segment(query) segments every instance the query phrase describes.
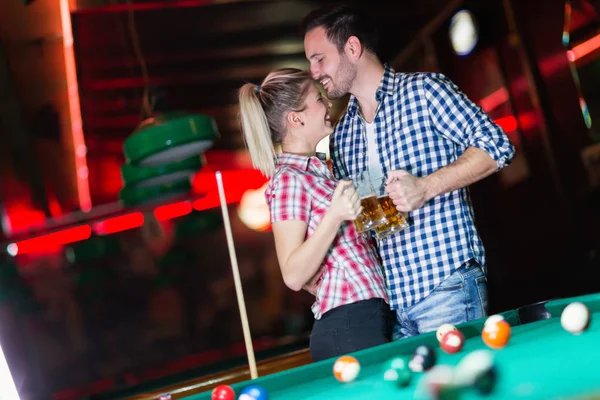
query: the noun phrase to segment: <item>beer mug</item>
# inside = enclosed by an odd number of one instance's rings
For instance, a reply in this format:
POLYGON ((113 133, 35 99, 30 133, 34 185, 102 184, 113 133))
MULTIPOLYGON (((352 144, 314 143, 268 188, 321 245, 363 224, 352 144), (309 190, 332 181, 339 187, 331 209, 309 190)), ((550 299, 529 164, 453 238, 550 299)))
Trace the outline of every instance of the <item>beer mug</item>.
POLYGON ((375 227, 374 229, 377 239, 382 239, 386 237, 399 232, 407 228, 409 225, 407 220, 408 214, 403 212, 398 211, 392 200, 387 193, 385 189, 386 180, 385 176, 371 181, 376 194, 378 203, 381 207, 386 217, 386 223, 375 227))
POLYGON ((388 222, 387 221, 385 214, 377 199, 375 191, 371 184, 370 178, 367 171, 364 171, 363 173, 351 179, 354 188, 360 199, 362 210, 359 216, 353 221, 358 232, 366 232, 388 222))

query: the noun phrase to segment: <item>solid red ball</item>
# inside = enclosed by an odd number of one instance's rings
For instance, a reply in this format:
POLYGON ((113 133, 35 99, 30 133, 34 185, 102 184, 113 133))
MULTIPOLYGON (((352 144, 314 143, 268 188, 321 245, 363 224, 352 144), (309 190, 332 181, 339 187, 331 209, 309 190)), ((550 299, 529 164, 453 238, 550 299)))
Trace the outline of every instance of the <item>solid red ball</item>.
POLYGON ((212 392, 211 400, 234 400, 235 398, 235 393, 233 389, 229 386, 227 385, 218 385, 212 392))
POLYGON ((458 330, 452 330, 444 334, 441 340, 440 345, 442 349, 447 353, 452 354, 459 352, 463 348, 464 342, 464 335, 458 330))

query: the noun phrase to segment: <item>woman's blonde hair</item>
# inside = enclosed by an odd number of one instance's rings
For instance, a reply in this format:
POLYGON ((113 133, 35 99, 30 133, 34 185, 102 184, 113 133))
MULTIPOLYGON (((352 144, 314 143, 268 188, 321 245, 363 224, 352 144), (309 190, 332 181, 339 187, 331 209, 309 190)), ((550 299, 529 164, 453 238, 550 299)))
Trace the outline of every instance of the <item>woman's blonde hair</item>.
POLYGON ((312 80, 308 72, 291 68, 285 68, 270 73, 259 86, 251 83, 244 84, 239 91, 240 114, 244 139, 249 151, 254 167, 260 170, 265 176, 270 177, 275 173, 275 146, 281 143, 286 131, 286 122, 287 114, 292 111, 302 111, 312 80))

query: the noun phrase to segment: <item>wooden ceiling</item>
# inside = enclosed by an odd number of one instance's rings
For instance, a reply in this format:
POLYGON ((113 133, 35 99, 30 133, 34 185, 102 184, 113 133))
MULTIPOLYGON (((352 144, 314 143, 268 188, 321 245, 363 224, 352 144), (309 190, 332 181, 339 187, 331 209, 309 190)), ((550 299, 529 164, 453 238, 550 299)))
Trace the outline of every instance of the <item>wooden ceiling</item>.
MULTIPOLYGON (((146 64, 150 91, 156 98, 156 110, 181 110, 209 114, 216 118, 222 136, 214 146, 218 149, 241 149, 243 144, 237 120, 236 91, 245 81, 259 82, 271 69, 287 66, 307 68, 302 39, 298 32, 299 22, 306 13, 328 1, 304 0, 254 1, 234 0, 224 1, 190 0, 149 1, 79 0, 72 17, 84 128, 89 143, 99 143, 127 137, 141 121, 142 100, 145 86, 140 59, 146 64)), ((381 38, 381 58, 391 61, 448 2, 443 0, 395 1, 370 0, 354 2, 369 8, 379 23, 381 38)), ((91 157, 95 146, 90 146, 91 157)))

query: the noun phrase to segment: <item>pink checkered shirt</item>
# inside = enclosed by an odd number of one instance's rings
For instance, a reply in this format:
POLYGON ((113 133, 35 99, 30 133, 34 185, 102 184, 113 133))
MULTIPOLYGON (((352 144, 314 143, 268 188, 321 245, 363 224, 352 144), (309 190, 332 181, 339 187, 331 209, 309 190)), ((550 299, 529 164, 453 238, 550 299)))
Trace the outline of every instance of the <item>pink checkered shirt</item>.
MULTIPOLYGON (((320 319, 325 312, 339 306, 373 298, 381 298, 387 301, 383 271, 374 249, 367 239, 357 232, 352 221, 345 221, 341 226, 335 239, 334 244, 326 256, 318 273, 311 281, 309 291, 314 294, 316 299, 312 307, 315 319, 320 319)), ((272 223, 285 220, 301 220, 308 224, 306 238, 310 237, 317 228, 330 204, 337 183, 325 162, 315 156, 309 157, 284 153, 277 156, 276 172, 269 183, 265 194, 270 210, 272 223)))

